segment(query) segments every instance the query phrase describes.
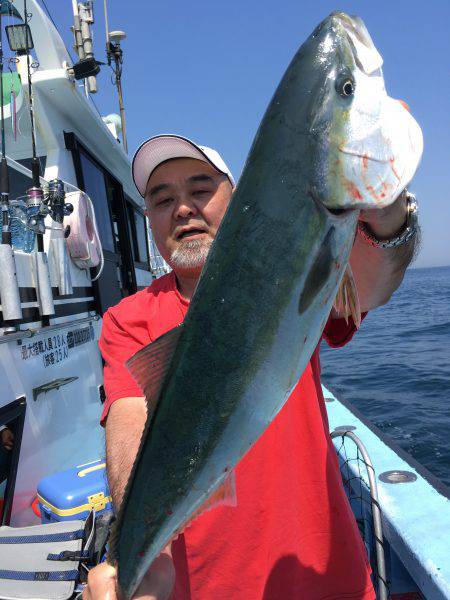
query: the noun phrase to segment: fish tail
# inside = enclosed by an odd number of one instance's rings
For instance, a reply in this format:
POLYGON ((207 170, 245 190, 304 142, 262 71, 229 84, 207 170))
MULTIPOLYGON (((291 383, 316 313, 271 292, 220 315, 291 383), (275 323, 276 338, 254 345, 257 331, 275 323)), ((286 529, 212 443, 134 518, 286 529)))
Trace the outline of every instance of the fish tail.
POLYGON ((334 303, 334 309, 341 315, 343 315, 348 324, 348 317, 351 316, 356 327, 359 328, 361 321, 361 310, 358 292, 350 265, 347 265, 346 271, 345 271, 340 284, 338 290, 334 303))

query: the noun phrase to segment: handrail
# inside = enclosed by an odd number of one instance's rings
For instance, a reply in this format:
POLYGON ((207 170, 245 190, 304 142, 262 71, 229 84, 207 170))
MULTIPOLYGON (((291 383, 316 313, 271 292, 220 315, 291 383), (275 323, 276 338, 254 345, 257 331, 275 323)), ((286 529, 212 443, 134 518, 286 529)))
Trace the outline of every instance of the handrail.
POLYGON ((369 481, 369 485, 371 500, 375 542, 375 546, 378 574, 379 585, 378 589, 379 593, 378 596, 380 600, 388 600, 389 596, 389 591, 387 585, 387 580, 384 551, 381 513, 374 467, 367 450, 362 442, 354 433, 351 429, 347 429, 341 428, 330 433, 332 439, 339 437, 347 437, 351 439, 357 447, 363 458, 363 461, 366 466, 369 481))

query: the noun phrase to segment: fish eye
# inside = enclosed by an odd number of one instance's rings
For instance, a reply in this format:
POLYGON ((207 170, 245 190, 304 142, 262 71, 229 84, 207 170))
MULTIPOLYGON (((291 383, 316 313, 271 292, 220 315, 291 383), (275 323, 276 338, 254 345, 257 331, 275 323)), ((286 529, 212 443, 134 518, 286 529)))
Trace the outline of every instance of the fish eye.
POLYGON ((336 89, 339 94, 344 98, 353 96, 355 89, 355 84, 353 80, 347 77, 341 79, 336 82, 336 89))

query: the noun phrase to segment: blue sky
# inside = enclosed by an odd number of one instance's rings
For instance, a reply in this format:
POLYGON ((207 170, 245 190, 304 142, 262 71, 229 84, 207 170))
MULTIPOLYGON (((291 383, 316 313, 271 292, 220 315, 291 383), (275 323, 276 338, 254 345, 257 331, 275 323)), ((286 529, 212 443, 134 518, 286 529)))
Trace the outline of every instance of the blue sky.
MULTIPOLYGON (((129 148, 131 153, 143 139, 158 133, 178 133, 219 150, 235 175, 239 176, 256 130, 280 78, 298 47, 327 14, 337 9, 361 16, 384 59, 384 71, 387 90, 392 97, 405 99, 423 130, 425 146, 422 162, 411 187, 420 201, 423 244, 416 266, 450 265, 450 80, 449 75, 450 37, 447 29, 450 19, 450 0, 433 0, 427 3, 417 0, 342 1, 338 4, 327 0, 317 1, 258 0, 218 2, 199 0, 187 3, 176 0, 168 2, 108 0, 110 30, 123 29, 128 36, 123 45, 125 59, 123 76, 129 148)), ((67 45, 71 47, 71 0, 45 0, 67 45)), ((105 66, 99 78, 99 92, 95 100, 102 114, 119 111, 108 71, 105 66)), ((94 0, 96 20, 94 46, 98 60, 104 60, 104 43, 103 0, 94 0)))

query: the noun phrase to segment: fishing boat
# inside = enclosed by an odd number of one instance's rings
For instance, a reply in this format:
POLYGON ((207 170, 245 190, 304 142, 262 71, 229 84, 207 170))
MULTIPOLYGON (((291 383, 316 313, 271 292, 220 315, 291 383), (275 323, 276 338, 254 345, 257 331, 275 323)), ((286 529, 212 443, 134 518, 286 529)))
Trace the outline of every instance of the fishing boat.
MULTIPOLYGON (((132 181, 127 151, 120 80, 122 32, 107 33, 108 62, 112 65, 122 114, 102 118, 92 102, 99 65, 93 54, 90 28, 92 21, 91 2, 73 2, 76 60, 72 59, 58 31, 37 0, 2 0, 0 29, 11 45, 9 59, 0 44, 2 132, 2 176, 0 188, 2 207, 9 231, 2 239, 0 259, 0 437, 0 524, 17 528, 78 518, 89 509, 104 511, 109 501, 106 483, 95 493, 84 493, 82 484, 88 474, 103 472, 103 435, 98 423, 104 398, 101 356, 97 346, 103 313, 124 297, 144 288, 168 269, 155 249, 146 221, 143 202, 132 181), (56 507, 41 491, 39 511, 36 504, 37 492, 50 477, 67 497, 67 478, 58 475, 72 469, 84 499, 71 508, 56 507)), ((342 469, 345 486, 372 563, 379 598, 450 598, 450 568, 446 558, 450 525, 449 490, 359 414, 356 409, 324 388, 331 431, 342 469)))
MULTIPOLYGON (((121 120, 117 115, 102 119, 92 101, 90 92, 96 84, 97 61, 82 46, 89 46, 89 2, 77 4, 75 28, 84 56, 74 63, 54 25, 36 0, 1 3, 3 40, 8 33, 12 46, 9 57, 2 56, 3 124, 9 180, 9 221, 12 239, 0 269, 12 268, 0 285, 2 303, 0 315, 0 424, 14 434, 13 450, 3 451, 0 491, 2 523, 20 526, 38 521, 31 507, 40 480, 48 474, 97 459, 103 452, 102 432, 98 423, 103 397, 102 361, 97 346, 102 314, 124 297, 148 286, 156 275, 164 271, 164 265, 155 254, 145 219, 143 202, 131 179, 130 162, 120 135, 121 120), (39 167, 38 180, 33 182, 33 158, 39 167), (36 210, 41 212, 35 223, 29 223, 36 210), (55 212, 57 203, 64 212, 61 219, 55 212)), ((120 52, 120 32, 109 40, 110 52, 120 52)))

